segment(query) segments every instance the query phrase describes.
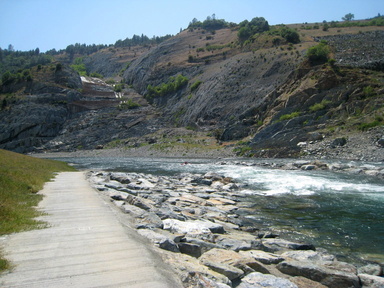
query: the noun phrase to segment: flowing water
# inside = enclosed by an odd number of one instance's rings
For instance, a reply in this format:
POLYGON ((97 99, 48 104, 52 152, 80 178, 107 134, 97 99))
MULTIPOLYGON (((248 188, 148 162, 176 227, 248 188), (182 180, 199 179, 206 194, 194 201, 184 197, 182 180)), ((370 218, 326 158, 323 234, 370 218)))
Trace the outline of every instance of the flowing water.
MULTIPOLYGON (((182 173, 198 173, 215 172, 225 176, 234 178, 242 188, 237 192, 246 195, 247 201, 252 203, 244 216, 257 227, 277 230, 284 238, 307 241, 318 247, 322 247, 339 256, 354 259, 358 257, 384 262, 384 181, 373 177, 327 171, 292 171, 264 168, 260 165, 255 166, 250 164, 262 164, 264 160, 242 160, 243 165, 233 164, 222 165, 215 160, 210 159, 144 158, 99 158, 66 158, 58 159, 73 163, 78 169, 94 169, 148 173, 158 175, 176 175, 182 173), (180 165, 186 161, 189 165, 180 165)), ((383 163, 375 163, 374 166, 383 166, 383 163)))

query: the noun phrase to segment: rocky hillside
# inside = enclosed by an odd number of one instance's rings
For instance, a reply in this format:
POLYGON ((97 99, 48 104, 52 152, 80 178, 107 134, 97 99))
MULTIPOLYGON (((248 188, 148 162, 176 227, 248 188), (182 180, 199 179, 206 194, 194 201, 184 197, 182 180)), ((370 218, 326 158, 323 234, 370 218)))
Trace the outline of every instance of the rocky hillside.
MULTIPOLYGON (((344 138, 346 142, 338 147, 348 146, 348 140, 375 131, 369 144, 377 148, 374 155, 380 155, 383 120, 383 90, 384 28, 378 26, 317 29, 292 25, 300 37, 300 42, 289 43, 279 31, 286 28, 280 26, 274 27, 267 33, 256 34, 247 41, 239 43, 237 27, 209 30, 197 27, 188 29, 157 45, 148 45, 144 47, 109 47, 87 56, 82 56, 82 61, 88 74, 97 73, 109 77, 102 80, 79 76, 69 66, 56 63, 30 68, 30 80, 3 83, 0 97, 3 104, 1 112, 0 147, 21 152, 40 151, 67 151, 122 146, 130 147, 171 142, 168 137, 179 134, 180 142, 186 134, 205 135, 223 144, 235 147, 238 155, 249 155, 266 157, 283 157, 303 155, 327 157, 327 151, 320 152, 314 145, 339 138, 344 138), (315 63, 306 57, 308 49, 319 44, 321 40, 327 40, 329 52, 326 61, 315 63), (179 127, 187 127, 189 132, 180 133, 179 127)), ((68 57, 64 54, 55 57, 63 62, 68 57)))

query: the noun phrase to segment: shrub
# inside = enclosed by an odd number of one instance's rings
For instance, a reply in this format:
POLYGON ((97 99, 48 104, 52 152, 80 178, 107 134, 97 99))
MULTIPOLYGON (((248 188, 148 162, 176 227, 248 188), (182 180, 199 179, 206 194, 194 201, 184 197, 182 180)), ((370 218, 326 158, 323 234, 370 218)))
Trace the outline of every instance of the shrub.
POLYGON ((104 76, 96 72, 92 72, 90 75, 90 77, 93 77, 102 79, 103 77, 104 76))
POLYGON ((238 37, 241 42, 243 42, 247 40, 252 36, 257 33, 261 33, 270 29, 268 21, 264 20, 266 19, 262 17, 254 17, 250 22, 246 20, 242 22, 239 24, 240 28, 238 32, 238 37))
POLYGON ((180 74, 175 77, 170 77, 167 83, 163 83, 157 86, 153 87, 152 85, 148 85, 146 98, 148 99, 152 99, 155 97, 164 96, 173 93, 177 91, 183 87, 189 82, 188 78, 180 74))
POLYGON ((312 65, 322 64, 327 62, 329 58, 330 51, 329 47, 325 41, 321 41, 319 44, 308 49, 307 54, 308 59, 312 65))
POLYGON ((371 86, 367 86, 363 88, 363 91, 364 95, 366 98, 371 97, 375 95, 375 91, 373 87, 371 86))
POLYGON ((309 109, 311 112, 315 112, 325 109, 327 105, 331 103, 331 101, 327 100, 323 99, 325 100, 323 100, 319 103, 317 103, 309 107, 309 109))
POLYGON ((196 82, 192 84, 190 88, 192 93, 194 91, 202 84, 202 81, 198 80, 196 82))
POLYGON ((300 43, 300 38, 299 33, 295 30, 287 27, 283 27, 280 32, 280 34, 287 42, 295 44, 300 43))
POLYGON ((299 116, 300 116, 301 113, 299 112, 292 112, 294 113, 282 115, 279 119, 279 121, 281 121, 290 120, 299 116))
POLYGON ((135 102, 131 99, 129 99, 127 100, 122 102, 118 107, 120 110, 130 109, 134 109, 140 107, 140 104, 139 104, 135 102))
POLYGON ((122 83, 115 85, 114 90, 114 91, 119 93, 120 91, 121 93, 124 88, 126 86, 122 83))

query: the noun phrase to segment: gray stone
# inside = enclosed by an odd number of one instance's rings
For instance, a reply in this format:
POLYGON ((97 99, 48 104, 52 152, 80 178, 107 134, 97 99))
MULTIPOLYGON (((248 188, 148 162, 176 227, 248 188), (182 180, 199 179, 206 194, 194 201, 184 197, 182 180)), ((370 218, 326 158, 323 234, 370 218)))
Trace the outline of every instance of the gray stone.
POLYGON ((336 259, 337 258, 333 255, 323 252, 308 250, 304 250, 306 251, 292 251, 284 252, 281 256, 281 257, 286 258, 290 258, 294 260, 301 261, 308 261, 317 263, 318 262, 326 262, 335 261, 336 259))
POLYGON ((114 172, 110 174, 110 179, 113 180, 117 181, 123 184, 128 184, 132 181, 128 178, 127 174, 123 173, 114 172))
POLYGON ((219 283, 212 280, 206 277, 200 273, 193 271, 194 272, 189 272, 187 276, 183 280, 184 287, 203 288, 231 288, 231 286, 229 286, 223 283, 219 283))
POLYGON ((348 140, 344 137, 340 138, 337 138, 332 141, 331 146, 332 148, 341 147, 345 145, 346 145, 347 141, 348 140))
POLYGON ((147 238, 153 243, 160 248, 166 250, 174 252, 179 252, 179 250, 178 246, 174 241, 167 237, 161 234, 156 232, 149 229, 141 229, 137 232, 141 235, 147 238))
POLYGON ((216 244, 223 248, 228 249, 230 249, 237 252, 241 250, 248 250, 252 249, 252 244, 246 241, 238 239, 235 239, 223 237, 216 241, 216 244))
POLYGON ((258 272, 254 272, 249 274, 243 278, 241 283, 236 287, 241 288, 269 288, 267 287, 274 288, 298 288, 298 286, 290 281, 286 279, 267 274, 262 274, 258 272))
POLYGON ((244 256, 253 258, 258 261, 264 264, 269 264, 267 265, 273 264, 277 264, 285 260, 282 256, 266 252, 259 250, 250 250, 248 251, 240 251, 239 253, 244 256))
POLYGON ((311 244, 309 244, 297 243, 282 239, 278 238, 271 238, 267 239, 263 238, 261 246, 263 250, 267 252, 274 252, 284 250, 315 250, 315 247, 311 244))
POLYGON ((310 279, 314 281, 322 283, 322 284, 331 288, 347 288, 354 287, 356 288, 361 287, 358 278, 356 274, 349 273, 328 268, 308 262, 301 262, 292 260, 282 262, 277 265, 277 269, 283 273, 293 276, 302 276, 310 279))
POLYGON ((202 252, 202 250, 200 246, 195 244, 184 242, 179 242, 178 245, 180 252, 184 254, 188 254, 189 255, 197 258, 201 256, 202 252))
POLYGON ((382 277, 365 274, 360 274, 358 275, 364 288, 383 288, 384 286, 384 278, 382 277))
POLYGON ((150 210, 152 207, 153 206, 149 204, 147 200, 133 195, 128 195, 126 201, 130 204, 138 207, 145 210, 150 210))
POLYGON ((299 169, 309 171, 311 170, 315 170, 317 167, 315 165, 309 164, 307 165, 300 166, 302 167, 299 169))
POLYGON ((227 277, 231 280, 238 278, 244 274, 244 272, 240 269, 233 266, 217 262, 214 262, 203 260, 201 263, 216 272, 222 274, 227 277))
POLYGON ((181 221, 174 219, 163 219, 164 229, 169 231, 183 234, 196 235, 202 234, 219 233, 225 232, 223 226, 209 221, 198 220, 194 221, 190 220, 186 221, 181 221))
POLYGON ((368 264, 368 265, 358 268, 358 273, 361 274, 366 274, 376 276, 381 276, 383 275, 383 271, 382 267, 378 264, 368 264))

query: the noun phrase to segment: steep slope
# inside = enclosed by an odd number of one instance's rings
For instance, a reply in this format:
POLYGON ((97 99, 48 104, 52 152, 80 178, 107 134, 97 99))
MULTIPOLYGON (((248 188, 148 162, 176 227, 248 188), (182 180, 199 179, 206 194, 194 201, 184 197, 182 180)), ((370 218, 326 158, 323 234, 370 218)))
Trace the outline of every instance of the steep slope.
MULTIPOLYGON (((180 91, 153 99, 153 103, 162 110, 166 119, 178 125, 212 130, 233 124, 258 105, 265 96, 283 82, 302 59, 302 52, 286 51, 271 46, 248 52, 235 43, 237 38, 237 32, 230 29, 220 29, 213 35, 202 29, 186 30, 140 57, 124 72, 124 77, 140 94, 147 95, 147 85, 157 86, 167 82, 170 77, 181 74, 189 79, 189 85, 180 91), (196 82, 201 83, 196 89, 192 88, 196 82)), ((228 139, 241 138, 245 133, 241 135, 227 135, 228 139)))
MULTIPOLYGON (((278 33, 284 26, 274 27, 271 32, 254 35, 244 43, 238 41, 238 27, 220 29, 213 31, 196 28, 185 30, 157 45, 132 47, 109 47, 87 56, 82 59, 88 73, 96 72, 120 82, 118 87, 109 79, 82 78, 67 66, 52 64, 31 69, 32 79, 2 86, 0 117, 3 121, 0 136, 0 147, 22 152, 48 150, 62 151, 101 148, 107 144, 133 146, 166 141, 166 135, 184 134, 175 128, 188 127, 190 134, 206 133, 220 142, 239 141, 239 154, 272 157, 284 157, 308 154, 316 156, 314 145, 333 138, 364 137, 370 128, 375 128, 376 137, 371 144, 376 148, 383 121, 383 90, 384 28, 375 26, 319 29, 291 25, 300 35, 301 43, 290 44, 278 33), (327 57, 335 60, 319 65, 308 62, 306 51, 320 41, 327 39, 331 52, 327 57)), ((59 55, 63 59, 67 59, 69 55, 59 55)))
POLYGON ((29 152, 42 145, 57 136, 60 132, 65 122, 71 116, 66 105, 81 98, 77 89, 81 89, 81 82, 77 73, 67 67, 54 63, 46 66, 33 68, 31 73, 33 78, 27 81, 14 81, 7 85, 1 86, 2 90, 2 108, 0 112, 0 148, 21 152, 29 152))

